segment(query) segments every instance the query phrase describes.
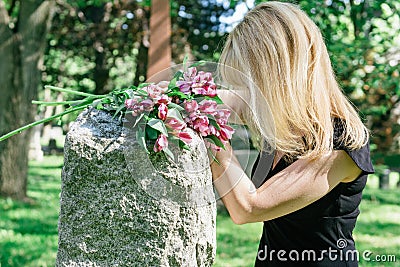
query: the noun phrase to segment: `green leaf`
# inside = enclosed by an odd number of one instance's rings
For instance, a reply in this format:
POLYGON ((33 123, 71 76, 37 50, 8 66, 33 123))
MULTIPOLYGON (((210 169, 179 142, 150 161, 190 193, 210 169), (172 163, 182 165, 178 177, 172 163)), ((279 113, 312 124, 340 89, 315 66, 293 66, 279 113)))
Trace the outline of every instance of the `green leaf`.
POLYGON ((110 95, 112 96, 111 101, 113 103, 118 103, 118 96, 116 95, 110 95))
POLYGON ((171 97, 176 96, 180 99, 189 99, 189 96, 188 95, 183 93, 179 91, 177 92, 172 92, 167 95, 171 97))
POLYGON ((212 149, 211 148, 207 148, 207 152, 210 158, 211 157, 219 166, 220 164, 220 163, 217 158, 216 158, 212 149))
POLYGON ((190 148, 186 143, 179 139, 179 147, 186 150, 190 151, 190 148))
POLYGON ((183 107, 177 104, 171 102, 171 103, 168 104, 168 108, 178 109, 176 110, 180 111, 183 111, 184 109, 183 107))
POLYGON ((171 109, 168 109, 167 117, 174 118, 183 123, 184 123, 184 121, 180 113, 177 109, 173 108, 169 108, 171 109))
POLYGON ((177 78, 175 79, 179 80, 179 78, 183 77, 183 72, 180 70, 178 71, 174 74, 173 78, 177 78))
POLYGON ((140 85, 136 88, 139 89, 140 89, 152 84, 153 83, 143 83, 139 84, 140 85))
POLYGON ((181 71, 177 71, 174 75, 172 79, 171 79, 169 84, 168 85, 168 91, 179 92, 179 87, 176 86, 176 82, 182 78, 183 76, 183 72, 181 71))
POLYGON ((213 100, 218 104, 223 104, 223 103, 222 99, 218 96, 213 97, 205 96, 205 99, 208 100, 213 100))
POLYGON ((174 155, 171 150, 167 147, 164 147, 162 151, 164 151, 164 152, 166 155, 168 157, 173 160, 174 160, 174 155))
POLYGON ((199 61, 194 63, 189 66, 190 67, 195 67, 203 65, 207 62, 203 60, 201 60, 199 61))
POLYGON ((221 140, 217 139, 219 138, 214 135, 209 135, 204 138, 206 139, 208 139, 206 140, 216 145, 217 146, 222 148, 225 149, 225 147, 221 140))
POLYGON ((141 113, 136 119, 135 123, 134 123, 133 127, 136 127, 139 122, 141 121, 144 116, 144 113, 141 113))
POLYGON ((115 115, 114 113, 113 118, 115 118, 118 114, 119 113, 125 108, 125 104, 121 104, 115 112, 115 115))
POLYGON ((96 109, 101 110, 103 106, 102 105, 102 99, 97 99, 93 101, 91 105, 92 107, 96 109))
POLYGON ((188 58, 188 54, 185 54, 183 61, 183 67, 184 71, 187 71, 187 63, 189 56, 188 58))
POLYGON ((207 114, 207 116, 211 125, 213 126, 218 130, 222 129, 220 127, 220 126, 215 119, 215 117, 209 114, 207 114))
POLYGON ((151 118, 147 124, 148 125, 152 128, 167 136, 168 136, 168 133, 165 125, 163 121, 159 119, 151 118))
POLYGON ((173 78, 169 83, 168 86, 168 90, 171 90, 176 87, 177 78, 173 78))
POLYGON ((158 138, 159 132, 156 130, 150 127, 146 127, 145 130, 145 132, 149 140, 156 140, 158 138))
POLYGON ((109 95, 108 97, 102 99, 102 103, 105 104, 111 104, 112 103, 112 99, 109 95))
POLYGON ((167 94, 170 97, 176 96, 181 99, 187 99, 189 98, 188 95, 185 94, 179 91, 175 91, 177 92, 171 92, 167 94))
POLYGON ((199 103, 205 99, 206 99, 205 96, 201 95, 196 95, 194 98, 195 101, 199 103))
POLYGON ((147 154, 149 152, 147 148, 146 142, 145 139, 145 134, 146 136, 145 130, 144 132, 141 128, 137 128, 139 129, 136 132, 136 139, 139 145, 146 150, 147 154))
POLYGON ((148 95, 148 93, 144 90, 140 89, 136 91, 135 90, 135 94, 141 96, 147 97, 148 95))
POLYGON ((128 99, 132 99, 134 96, 134 90, 130 89, 127 89, 124 93, 126 98, 128 99))

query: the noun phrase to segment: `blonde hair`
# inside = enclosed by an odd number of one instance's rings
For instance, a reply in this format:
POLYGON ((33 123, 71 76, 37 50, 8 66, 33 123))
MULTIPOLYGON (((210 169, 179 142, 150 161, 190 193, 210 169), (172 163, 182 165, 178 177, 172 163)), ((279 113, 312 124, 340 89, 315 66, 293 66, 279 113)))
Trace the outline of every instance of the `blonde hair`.
POLYGON ((333 142, 334 130, 333 124, 334 118, 339 118, 343 125, 344 130, 340 140, 344 146, 350 149, 356 149, 362 147, 367 142, 368 132, 351 103, 344 95, 335 78, 327 50, 320 31, 311 19, 295 5, 281 2, 266 2, 258 5, 246 14, 245 18, 232 30, 227 39, 220 60, 220 74, 224 81, 234 86, 247 88, 247 99, 250 103, 242 115, 252 134, 255 138, 255 144, 259 149, 265 148, 265 143, 282 152, 289 159, 309 157, 314 158, 325 152, 333 149, 333 142), (238 75, 232 69, 238 70, 243 75, 238 75))

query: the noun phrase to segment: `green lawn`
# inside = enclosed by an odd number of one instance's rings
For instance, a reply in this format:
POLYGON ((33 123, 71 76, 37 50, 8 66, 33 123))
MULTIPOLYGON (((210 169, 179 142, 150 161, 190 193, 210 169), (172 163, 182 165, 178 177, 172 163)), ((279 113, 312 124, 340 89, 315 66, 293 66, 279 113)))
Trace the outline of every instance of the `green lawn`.
MULTIPOLYGON (((0 199, 0 267, 13 266, 29 266, 33 267, 44 266, 54 266, 57 247, 57 218, 59 210, 60 177, 62 162, 62 157, 45 157, 44 162, 30 162, 28 195, 34 202, 29 204, 6 199, 0 199)), ((367 250, 371 251, 371 260, 376 256, 395 255, 398 262, 380 264, 376 262, 367 262, 361 259, 360 266, 400 266, 400 190, 394 189, 383 191, 377 189, 377 177, 371 176, 364 194, 364 199, 361 206, 361 214, 355 232, 355 236, 360 253, 367 250)), ((252 266, 254 262, 262 227, 261 223, 237 226, 232 223, 226 212, 222 211, 217 216, 217 237, 218 245, 215 266, 252 266)), ((396 182, 399 175, 392 175, 391 180, 393 186, 396 182)))
POLYGON ((57 224, 59 208, 60 179, 61 169, 63 161, 63 157, 47 156, 43 162, 31 162, 29 172, 28 196, 34 201, 30 204, 17 202, 10 199, 0 199, 0 267, 13 266, 29 266, 33 267, 46 266, 54 266, 57 248, 57 224))

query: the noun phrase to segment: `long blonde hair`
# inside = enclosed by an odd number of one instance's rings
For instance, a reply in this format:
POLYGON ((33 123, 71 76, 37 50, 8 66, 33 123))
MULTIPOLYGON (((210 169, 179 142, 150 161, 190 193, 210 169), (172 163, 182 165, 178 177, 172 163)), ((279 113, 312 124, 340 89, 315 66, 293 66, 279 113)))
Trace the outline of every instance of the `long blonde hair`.
POLYGON ((368 132, 354 108, 341 90, 335 78, 327 50, 320 31, 311 19, 295 5, 281 2, 266 2, 258 5, 247 13, 244 18, 233 30, 229 35, 220 58, 220 73, 223 80, 232 85, 247 88, 249 106, 242 115, 255 139, 255 145, 260 148, 265 148, 265 143, 284 153, 287 158, 304 157, 314 158, 325 152, 333 149, 334 118, 339 118, 343 123, 344 131, 340 139, 343 145, 351 149, 361 148, 367 142, 368 132), (243 75, 238 75, 230 69, 239 70, 243 75))

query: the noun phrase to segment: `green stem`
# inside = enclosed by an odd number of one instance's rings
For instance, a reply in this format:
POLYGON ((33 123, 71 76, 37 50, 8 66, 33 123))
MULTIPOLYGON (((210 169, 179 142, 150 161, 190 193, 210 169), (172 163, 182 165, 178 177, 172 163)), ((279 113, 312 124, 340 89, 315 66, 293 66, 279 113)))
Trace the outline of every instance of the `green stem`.
POLYGON ((53 102, 39 101, 33 100, 32 103, 33 104, 48 106, 64 105, 68 105, 79 104, 84 102, 84 100, 67 101, 53 102))
POLYGON ((48 85, 46 85, 45 88, 48 89, 57 91, 62 92, 69 93, 77 95, 91 97, 95 98, 99 98, 106 97, 106 95, 97 95, 81 92, 69 89, 62 88, 48 85))
POLYGON ((61 117, 67 114, 71 113, 75 111, 81 110, 87 107, 87 105, 83 106, 81 106, 66 110, 63 112, 52 116, 32 123, 19 128, 0 137, 0 142, 12 136, 20 133, 25 130, 29 129, 35 126, 52 120, 56 118, 61 117))

